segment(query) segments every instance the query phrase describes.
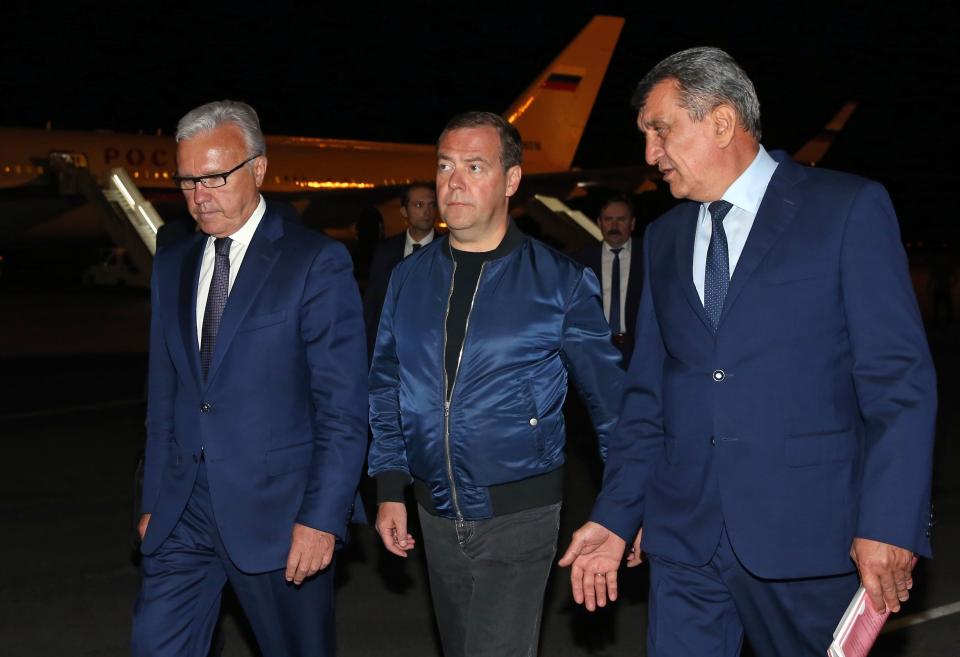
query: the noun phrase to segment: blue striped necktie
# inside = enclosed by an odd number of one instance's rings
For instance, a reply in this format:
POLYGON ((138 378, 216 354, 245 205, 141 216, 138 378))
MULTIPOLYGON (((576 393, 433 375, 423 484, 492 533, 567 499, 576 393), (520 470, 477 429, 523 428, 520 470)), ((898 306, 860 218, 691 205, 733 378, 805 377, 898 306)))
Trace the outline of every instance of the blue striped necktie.
POLYGON ((709 204, 708 208, 711 216, 712 226, 712 232, 706 258, 704 289, 704 308, 715 332, 717 328, 730 281, 728 244, 723 225, 723 220, 733 205, 727 201, 719 200, 709 204))
POLYGON ((202 372, 205 381, 212 358, 217 334, 219 329, 224 308, 228 297, 230 265, 229 255, 232 242, 231 238, 217 238, 214 243, 215 253, 215 263, 205 307, 201 332, 201 340, 200 353, 202 372))

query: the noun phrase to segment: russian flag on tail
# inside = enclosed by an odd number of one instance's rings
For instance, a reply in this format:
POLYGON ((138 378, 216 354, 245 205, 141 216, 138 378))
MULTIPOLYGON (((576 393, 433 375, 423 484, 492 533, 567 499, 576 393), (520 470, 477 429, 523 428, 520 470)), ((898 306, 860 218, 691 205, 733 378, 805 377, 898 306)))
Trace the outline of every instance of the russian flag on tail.
POLYGON ((541 88, 551 89, 572 92, 576 90, 583 76, 573 74, 551 73, 544 81, 541 85, 541 88))

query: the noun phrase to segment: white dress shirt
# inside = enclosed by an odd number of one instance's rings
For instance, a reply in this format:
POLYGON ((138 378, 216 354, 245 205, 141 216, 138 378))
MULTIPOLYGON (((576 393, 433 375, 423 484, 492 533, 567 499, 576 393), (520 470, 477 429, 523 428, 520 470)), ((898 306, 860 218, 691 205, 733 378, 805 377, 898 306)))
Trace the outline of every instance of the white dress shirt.
MULTIPOLYGON (((628 238, 619 253, 620 295, 620 328, 612 328, 614 333, 626 333, 626 321, 625 302, 628 288, 631 257, 631 246, 632 238, 628 238)), ((609 244, 605 240, 602 244, 601 262, 603 306, 605 316, 609 323, 612 286, 612 271, 614 255, 609 244)))
MULTIPOLYGON (((733 205, 724 220, 723 227, 726 235, 728 247, 730 276, 732 276, 746 242, 767 187, 777 166, 777 162, 760 146, 756 157, 746 170, 734 181, 721 197, 733 205)), ((712 223, 708 209, 709 203, 702 203, 700 208, 693 253, 693 280, 702 303, 704 299, 704 283, 707 253, 712 233, 712 223)))
POLYGON ((405 258, 413 253, 413 245, 418 244, 422 247, 432 242, 434 238, 434 231, 431 230, 425 237, 418 242, 413 239, 408 230, 404 233, 406 234, 403 256, 405 258))
MULTIPOLYGON (((266 203, 261 195, 258 205, 250 217, 239 230, 229 236, 231 240, 229 257, 230 265, 228 284, 228 294, 232 287, 239 271, 246 251, 261 220, 266 210, 266 203)), ((203 318, 210 285, 213 274, 215 258, 214 236, 208 236, 203 253, 197 292, 197 303, 196 312, 198 347, 201 341, 203 318)))

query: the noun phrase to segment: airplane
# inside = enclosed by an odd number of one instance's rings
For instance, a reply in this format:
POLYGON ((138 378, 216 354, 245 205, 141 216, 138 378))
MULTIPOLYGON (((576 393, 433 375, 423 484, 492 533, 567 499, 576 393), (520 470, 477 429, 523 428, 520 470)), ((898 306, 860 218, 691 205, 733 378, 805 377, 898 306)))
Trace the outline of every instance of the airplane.
MULTIPOLYGON (((62 184, 56 165, 61 161, 86 170, 104 186, 113 168, 123 167, 143 194, 164 213, 184 213, 185 203, 170 179, 176 173, 175 142, 171 136, 12 128, 0 129, 0 239, 14 242, 18 238, 73 238, 102 230, 97 218, 71 186, 62 184)), ((330 230, 356 219, 358 207, 380 205, 398 197, 403 187, 415 181, 432 181, 436 173, 435 145, 407 144, 291 136, 266 136, 268 169, 262 190, 266 197, 291 201, 307 224, 330 230)), ((570 171, 571 164, 624 23, 624 18, 596 15, 502 115, 518 128, 524 140, 524 173, 532 180, 570 171)))

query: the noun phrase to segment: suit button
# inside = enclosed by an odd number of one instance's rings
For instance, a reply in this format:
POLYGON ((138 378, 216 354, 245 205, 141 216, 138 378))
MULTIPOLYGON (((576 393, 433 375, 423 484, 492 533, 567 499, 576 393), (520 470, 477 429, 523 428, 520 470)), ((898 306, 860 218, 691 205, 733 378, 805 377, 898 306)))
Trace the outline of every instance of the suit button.
POLYGON ((712 377, 715 382, 722 382, 726 377, 725 371, 718 369, 712 373, 712 377))
POLYGON ((205 402, 200 405, 200 411, 203 413, 207 413, 211 409, 211 405, 205 402))
POLYGON ((536 418, 530 418, 529 423, 530 427, 536 427, 538 424, 538 419, 536 418))
POLYGON ((712 446, 716 446, 716 440, 714 436, 711 436, 710 441, 710 442, 712 446))

